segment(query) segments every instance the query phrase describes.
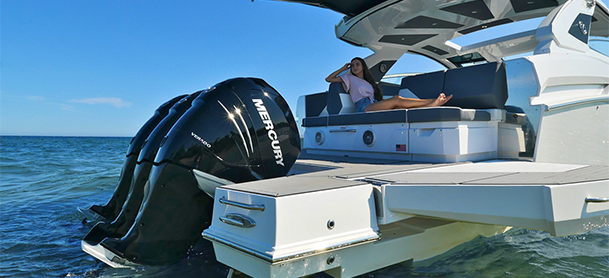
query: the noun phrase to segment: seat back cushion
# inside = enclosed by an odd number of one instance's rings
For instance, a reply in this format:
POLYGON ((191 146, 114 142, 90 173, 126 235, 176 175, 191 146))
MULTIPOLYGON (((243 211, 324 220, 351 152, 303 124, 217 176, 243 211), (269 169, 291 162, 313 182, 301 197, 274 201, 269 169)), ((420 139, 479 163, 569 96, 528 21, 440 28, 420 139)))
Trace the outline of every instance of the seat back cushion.
POLYGON ((438 71, 434 72, 405 77, 402 79, 400 87, 402 91, 408 90, 419 98, 422 99, 433 98, 437 98, 439 94, 443 92, 444 76, 445 75, 444 71, 438 71))
POLYGON ((344 90, 342 83, 338 82, 330 84, 327 96, 327 111, 329 115, 343 114, 348 113, 355 113, 356 109, 351 99, 349 94, 344 90))
POLYGON ((478 109, 503 109, 508 97, 506 72, 504 63, 493 62, 484 64, 448 70, 445 75, 444 86, 444 92, 447 96, 452 94, 453 98, 444 105, 448 106, 455 106, 463 108, 478 109))
POLYGON ((328 93, 327 92, 323 92, 321 93, 306 95, 305 98, 305 116, 308 117, 312 117, 319 116, 326 106, 327 104, 327 98, 328 93))

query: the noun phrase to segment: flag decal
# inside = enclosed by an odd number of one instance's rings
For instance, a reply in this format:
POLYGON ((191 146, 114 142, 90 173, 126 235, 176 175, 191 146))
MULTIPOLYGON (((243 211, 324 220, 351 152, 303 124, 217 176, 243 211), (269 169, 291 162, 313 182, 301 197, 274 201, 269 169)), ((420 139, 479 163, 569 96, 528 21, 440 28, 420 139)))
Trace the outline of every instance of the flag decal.
POLYGON ((401 151, 405 152, 407 151, 406 146, 406 144, 396 144, 396 151, 401 151))

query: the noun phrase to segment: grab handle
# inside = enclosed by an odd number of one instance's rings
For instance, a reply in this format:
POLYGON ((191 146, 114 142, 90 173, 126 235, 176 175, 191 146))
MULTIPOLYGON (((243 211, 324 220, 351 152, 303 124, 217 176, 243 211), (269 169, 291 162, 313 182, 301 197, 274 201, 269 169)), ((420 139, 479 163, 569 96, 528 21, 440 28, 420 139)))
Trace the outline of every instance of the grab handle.
POLYGON ((585 200, 586 203, 600 203, 609 202, 609 197, 586 197, 585 200))
POLYGON ((219 201, 220 203, 224 204, 238 207, 250 210, 258 210, 263 211, 265 210, 265 206, 261 204, 259 205, 250 204, 242 203, 234 201, 231 201, 227 199, 224 198, 226 197, 221 197, 219 201))
POLYGON ((256 224, 254 220, 248 216, 236 213, 230 213, 225 216, 218 217, 220 218, 218 219, 224 223, 235 226, 245 228, 250 228, 256 226, 256 224))
POLYGON ((334 129, 330 130, 330 134, 331 133, 342 132, 340 133, 349 132, 354 133, 358 130, 354 129, 334 129))

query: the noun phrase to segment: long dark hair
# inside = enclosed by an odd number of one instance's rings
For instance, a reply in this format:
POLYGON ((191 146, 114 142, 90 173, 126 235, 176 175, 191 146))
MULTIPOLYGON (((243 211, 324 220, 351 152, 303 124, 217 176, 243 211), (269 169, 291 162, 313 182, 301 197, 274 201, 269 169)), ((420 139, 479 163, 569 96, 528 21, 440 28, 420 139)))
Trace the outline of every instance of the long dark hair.
MULTIPOLYGON (((359 60, 361 63, 363 67, 363 76, 366 81, 371 84, 374 90, 374 98, 378 101, 382 100, 383 96, 382 92, 380 88, 372 76, 368 67, 366 63, 363 58, 357 57, 356 57, 351 60, 359 60)), ((353 74, 352 70, 350 74, 353 74)))

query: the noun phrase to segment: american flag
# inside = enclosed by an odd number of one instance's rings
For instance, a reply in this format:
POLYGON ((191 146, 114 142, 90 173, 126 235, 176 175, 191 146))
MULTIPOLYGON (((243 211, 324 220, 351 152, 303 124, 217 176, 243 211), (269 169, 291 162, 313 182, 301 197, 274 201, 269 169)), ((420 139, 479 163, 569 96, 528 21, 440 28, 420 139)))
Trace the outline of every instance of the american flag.
POLYGON ((405 152, 407 151, 406 146, 406 144, 396 144, 396 151, 401 151, 405 152))

